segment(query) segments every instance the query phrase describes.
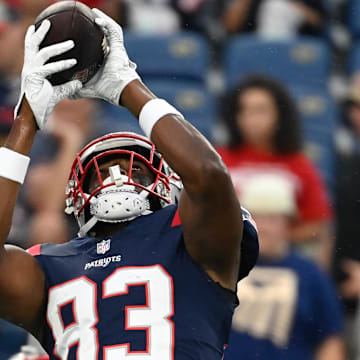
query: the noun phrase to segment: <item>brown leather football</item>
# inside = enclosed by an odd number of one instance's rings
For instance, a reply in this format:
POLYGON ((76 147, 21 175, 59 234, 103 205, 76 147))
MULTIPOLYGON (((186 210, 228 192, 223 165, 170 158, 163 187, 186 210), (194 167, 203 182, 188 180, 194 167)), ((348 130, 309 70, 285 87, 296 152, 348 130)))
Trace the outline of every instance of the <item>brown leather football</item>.
POLYGON ((48 19, 51 23, 51 27, 45 38, 41 44, 40 48, 68 40, 73 40, 75 43, 75 47, 69 51, 59 56, 52 57, 48 62, 54 62, 60 60, 73 58, 77 59, 77 63, 73 68, 51 75, 48 79, 54 85, 59 85, 71 80, 78 79, 84 84, 91 79, 102 66, 107 53, 107 45, 106 38, 102 30, 95 22, 96 16, 88 6, 78 1, 60 1, 48 7, 39 15, 35 21, 35 25, 36 29, 40 26, 43 20, 48 19))

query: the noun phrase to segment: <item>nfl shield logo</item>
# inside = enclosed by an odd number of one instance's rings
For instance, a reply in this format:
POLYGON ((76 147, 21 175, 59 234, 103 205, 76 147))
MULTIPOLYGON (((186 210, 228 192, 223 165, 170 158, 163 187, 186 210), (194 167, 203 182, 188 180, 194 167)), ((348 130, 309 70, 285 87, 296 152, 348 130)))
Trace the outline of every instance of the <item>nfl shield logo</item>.
POLYGON ((110 250, 110 247, 111 239, 107 239, 109 240, 104 240, 98 243, 97 244, 97 254, 104 254, 110 250))

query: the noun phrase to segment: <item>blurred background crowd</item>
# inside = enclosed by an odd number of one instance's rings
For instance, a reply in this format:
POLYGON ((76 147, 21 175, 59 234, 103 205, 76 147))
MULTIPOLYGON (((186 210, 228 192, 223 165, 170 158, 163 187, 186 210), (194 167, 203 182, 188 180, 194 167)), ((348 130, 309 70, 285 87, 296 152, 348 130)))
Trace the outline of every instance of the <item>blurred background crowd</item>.
MULTIPOLYGON (((217 148, 230 170, 239 199, 252 213, 258 225, 260 241, 260 260, 250 276, 239 284, 238 294, 241 305, 234 316, 233 333, 224 359, 316 360, 360 359, 360 309, 359 304, 360 292, 360 0, 82 0, 90 6, 103 9, 124 27, 126 45, 130 58, 136 62, 143 80, 154 93, 175 105, 217 148)), ((48 240, 63 244, 76 234, 76 225, 64 215, 64 191, 70 167, 75 155, 88 140, 105 133, 124 130, 140 132, 136 119, 126 110, 93 100, 66 101, 58 105, 45 132, 38 134, 32 153, 32 163, 15 212, 9 242, 25 248, 48 240)), ((13 122, 13 108, 18 98, 23 56, 23 40, 26 29, 43 9, 54 1, 44 0, 0 0, 0 145, 13 122)), ((28 342, 27 333, 0 321, 0 360, 8 359, 28 342)))

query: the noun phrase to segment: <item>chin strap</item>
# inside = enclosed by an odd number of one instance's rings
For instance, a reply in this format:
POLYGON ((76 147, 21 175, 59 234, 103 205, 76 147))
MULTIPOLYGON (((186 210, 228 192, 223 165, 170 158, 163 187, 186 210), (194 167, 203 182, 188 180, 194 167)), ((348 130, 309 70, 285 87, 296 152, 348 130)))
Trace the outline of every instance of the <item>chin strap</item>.
POLYGON ((84 224, 79 230, 78 234, 78 237, 85 237, 90 230, 95 226, 98 221, 98 219, 94 216, 92 217, 91 217, 89 221, 84 224))

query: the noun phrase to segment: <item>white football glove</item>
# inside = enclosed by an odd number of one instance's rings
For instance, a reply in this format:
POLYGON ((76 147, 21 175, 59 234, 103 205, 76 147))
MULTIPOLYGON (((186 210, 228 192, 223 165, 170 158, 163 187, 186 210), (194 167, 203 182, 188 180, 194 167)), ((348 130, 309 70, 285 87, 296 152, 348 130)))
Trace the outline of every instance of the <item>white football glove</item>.
POLYGON ((31 25, 28 30, 25 37, 25 49, 24 64, 21 77, 21 92, 18 104, 15 109, 15 119, 17 116, 25 94, 25 96, 32 110, 38 126, 41 130, 44 127, 49 116, 58 102, 74 94, 81 89, 82 84, 78 79, 58 86, 52 86, 50 82, 46 79, 49 75, 66 70, 72 67, 77 63, 76 59, 71 59, 54 62, 44 65, 50 58, 64 53, 76 46, 72 40, 49 46, 39 50, 39 47, 49 30, 51 25, 50 21, 45 19, 37 31, 35 31, 35 26, 31 25))
POLYGON ((105 64, 93 78, 79 91, 72 97, 73 99, 82 98, 98 98, 103 99, 115 105, 119 106, 119 102, 121 94, 124 88, 132 81, 140 78, 136 71, 136 64, 130 61, 124 46, 123 32, 121 26, 101 11, 97 9, 91 9, 97 16, 95 21, 102 29, 107 39, 109 47, 109 52, 105 60, 105 64))

